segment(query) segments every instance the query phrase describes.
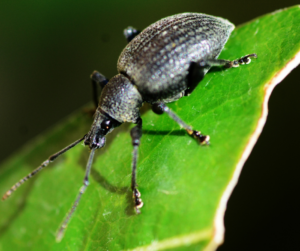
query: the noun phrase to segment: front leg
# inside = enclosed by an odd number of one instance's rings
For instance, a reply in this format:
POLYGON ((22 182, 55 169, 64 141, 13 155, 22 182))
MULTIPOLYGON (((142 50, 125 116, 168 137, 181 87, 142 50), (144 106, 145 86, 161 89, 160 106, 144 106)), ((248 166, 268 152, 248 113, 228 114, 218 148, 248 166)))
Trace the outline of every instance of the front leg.
POLYGON ((134 207, 137 213, 140 213, 140 209, 143 205, 142 199, 140 198, 141 194, 137 188, 136 177, 136 171, 138 154, 138 150, 140 143, 140 139, 142 135, 142 120, 140 117, 137 121, 137 125, 131 129, 131 135, 133 148, 133 152, 132 157, 133 155, 132 164, 132 175, 131 188, 133 193, 134 207))

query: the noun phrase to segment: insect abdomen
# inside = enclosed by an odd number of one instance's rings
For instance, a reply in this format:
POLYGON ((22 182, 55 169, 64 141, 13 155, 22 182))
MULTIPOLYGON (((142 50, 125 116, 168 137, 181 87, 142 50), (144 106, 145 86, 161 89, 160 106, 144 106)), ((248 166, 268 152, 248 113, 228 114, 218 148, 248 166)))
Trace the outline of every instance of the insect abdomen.
POLYGON ((193 13, 185 13, 165 18, 151 25, 134 38, 125 48, 121 54, 118 61, 118 71, 127 74, 138 88, 143 97, 144 101, 152 102, 161 99, 169 98, 178 94, 187 88, 186 77, 191 62, 198 62, 206 59, 215 58, 219 55, 234 27, 230 22, 224 19, 203 14, 193 13))

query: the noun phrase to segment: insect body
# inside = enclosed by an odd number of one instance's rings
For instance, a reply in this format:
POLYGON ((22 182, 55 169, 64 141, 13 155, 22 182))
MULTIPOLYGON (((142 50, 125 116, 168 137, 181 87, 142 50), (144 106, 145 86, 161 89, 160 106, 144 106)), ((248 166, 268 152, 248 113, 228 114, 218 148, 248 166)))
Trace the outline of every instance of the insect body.
POLYGON ((119 74, 109 80, 96 71, 91 75, 94 91, 99 84, 101 91, 99 103, 95 90, 94 100, 97 106, 94 121, 89 132, 80 139, 53 155, 34 171, 22 179, 3 195, 3 200, 10 196, 19 186, 38 172, 59 156, 82 141, 89 147, 91 151, 86 168, 86 172, 83 183, 75 202, 58 232, 57 239, 60 240, 68 223, 89 183, 89 177, 95 150, 105 146, 105 136, 115 128, 125 122, 137 124, 131 131, 133 149, 132 170, 132 181, 133 201, 135 210, 138 214, 143 204, 140 193, 137 188, 136 177, 136 168, 138 148, 142 134, 142 121, 139 110, 144 101, 150 103, 154 112, 158 114, 166 113, 202 144, 209 144, 209 136, 202 135, 199 131, 194 130, 165 105, 182 97, 190 95, 197 85, 212 66, 236 67, 240 64, 250 63, 250 57, 256 57, 256 54, 251 54, 233 61, 217 59, 235 26, 224 19, 203 14, 191 13, 184 13, 165 18, 153 24, 141 32, 131 27, 127 28, 124 33, 129 43, 124 49, 119 58, 117 67, 119 74))

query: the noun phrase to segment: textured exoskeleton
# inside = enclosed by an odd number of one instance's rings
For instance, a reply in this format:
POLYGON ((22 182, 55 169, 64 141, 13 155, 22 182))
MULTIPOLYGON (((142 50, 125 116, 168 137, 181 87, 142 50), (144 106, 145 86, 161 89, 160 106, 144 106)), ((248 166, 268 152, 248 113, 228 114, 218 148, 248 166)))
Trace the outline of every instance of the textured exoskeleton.
MULTIPOLYGON (((144 101, 152 103, 159 101, 171 100, 173 101, 181 97, 183 93, 189 86, 187 78, 191 62, 198 62, 205 61, 209 59, 216 59, 222 50, 234 27, 230 22, 224 19, 197 13, 185 13, 165 18, 151 25, 134 38, 124 49, 119 58, 117 67, 119 72, 127 76, 129 81, 136 86, 144 101)), ((208 70, 210 65, 202 69, 204 75, 208 70)))

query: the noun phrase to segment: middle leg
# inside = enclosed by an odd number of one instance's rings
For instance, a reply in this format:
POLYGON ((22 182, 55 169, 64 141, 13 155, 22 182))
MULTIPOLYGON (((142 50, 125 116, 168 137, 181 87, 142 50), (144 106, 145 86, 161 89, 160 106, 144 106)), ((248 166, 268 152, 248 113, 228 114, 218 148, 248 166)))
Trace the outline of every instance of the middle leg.
POLYGON ((164 113, 165 112, 176 122, 186 130, 188 134, 192 136, 196 139, 203 145, 209 145, 209 141, 210 137, 207 135, 202 135, 200 131, 193 130, 191 126, 187 125, 184 121, 179 118, 179 116, 174 113, 170 108, 165 105, 165 103, 159 102, 161 103, 156 103, 152 105, 152 109, 154 113, 159 114, 159 115, 164 113))
POLYGON ((109 80, 103 75, 97 71, 95 71, 91 74, 90 78, 91 77, 92 84, 93 90, 93 99, 95 106, 96 109, 98 106, 99 101, 98 100, 98 87, 96 86, 99 86, 100 90, 100 94, 102 91, 103 87, 107 84, 109 80))

